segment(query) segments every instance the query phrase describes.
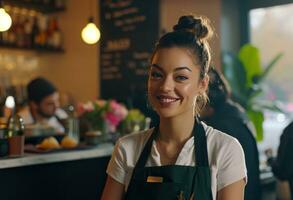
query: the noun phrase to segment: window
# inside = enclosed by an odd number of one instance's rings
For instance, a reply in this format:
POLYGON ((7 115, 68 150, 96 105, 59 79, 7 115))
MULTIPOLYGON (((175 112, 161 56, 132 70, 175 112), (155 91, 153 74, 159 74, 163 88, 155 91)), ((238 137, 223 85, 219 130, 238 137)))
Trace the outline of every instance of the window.
POLYGON ((279 138, 286 125, 292 120, 293 112, 293 80, 292 76, 293 72, 293 38, 292 40, 293 32, 293 4, 289 4, 285 5, 272 7, 255 9, 251 10, 249 14, 250 28, 250 37, 251 43, 258 47, 260 51, 263 66, 267 66, 270 61, 281 51, 284 55, 274 68, 272 70, 266 80, 267 89, 263 98, 272 101, 278 101, 287 113, 286 115, 280 113, 268 111, 265 112, 264 133, 264 140, 258 144, 261 155, 265 149, 272 148, 274 153, 276 153, 279 143, 279 138))

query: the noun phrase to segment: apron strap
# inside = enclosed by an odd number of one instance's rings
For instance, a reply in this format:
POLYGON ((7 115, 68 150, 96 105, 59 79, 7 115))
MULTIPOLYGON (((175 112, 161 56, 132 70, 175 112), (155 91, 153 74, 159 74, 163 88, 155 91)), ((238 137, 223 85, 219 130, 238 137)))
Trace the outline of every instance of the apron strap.
POLYGON ((196 165, 199 166, 203 167, 207 167, 209 166, 208 159, 207 142, 206 137, 206 133, 203 126, 201 122, 198 118, 196 118, 195 131, 196 136, 194 138, 195 153, 196 165))
POLYGON ((150 154, 152 148, 153 140, 157 137, 159 129, 159 126, 156 126, 154 129, 153 133, 152 133, 147 142, 137 162, 135 166, 134 171, 139 168, 141 168, 145 167, 145 165, 150 154))

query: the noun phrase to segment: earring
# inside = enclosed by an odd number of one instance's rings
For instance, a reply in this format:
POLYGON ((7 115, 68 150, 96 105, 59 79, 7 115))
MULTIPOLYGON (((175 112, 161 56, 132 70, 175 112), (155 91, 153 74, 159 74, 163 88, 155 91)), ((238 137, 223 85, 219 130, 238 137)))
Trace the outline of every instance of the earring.
POLYGON ((153 110, 153 108, 150 102, 148 97, 148 93, 145 94, 146 104, 146 108, 149 110, 153 110))

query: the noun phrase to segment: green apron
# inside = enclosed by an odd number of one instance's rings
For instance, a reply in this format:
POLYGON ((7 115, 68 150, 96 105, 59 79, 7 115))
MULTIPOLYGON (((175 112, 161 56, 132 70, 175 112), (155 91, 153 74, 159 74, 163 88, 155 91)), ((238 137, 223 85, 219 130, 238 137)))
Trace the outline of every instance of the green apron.
POLYGON ((197 120, 193 129, 194 143, 196 151, 195 152, 196 166, 191 166, 169 165, 164 166, 144 167, 151 151, 153 141, 158 134, 158 127, 156 127, 146 144, 134 168, 132 176, 127 190, 125 199, 130 200, 189 200, 193 199, 198 200, 212 200, 211 183, 210 168, 209 170, 207 147, 206 136, 205 131, 200 121, 197 120), (151 177, 155 177, 157 181, 159 176, 159 181, 146 182, 151 177))

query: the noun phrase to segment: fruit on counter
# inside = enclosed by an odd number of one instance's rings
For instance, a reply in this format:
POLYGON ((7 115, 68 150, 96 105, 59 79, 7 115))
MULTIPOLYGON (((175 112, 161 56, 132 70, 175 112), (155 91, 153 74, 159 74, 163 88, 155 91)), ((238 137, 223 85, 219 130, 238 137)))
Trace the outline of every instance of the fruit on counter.
POLYGON ((36 145, 37 148, 46 149, 55 149, 60 148, 60 146, 58 142, 55 137, 51 136, 52 137, 45 138, 41 143, 36 145))
POLYGON ((74 148, 78 145, 78 141, 75 139, 69 136, 65 136, 62 140, 61 142, 61 146, 64 148, 74 148))

